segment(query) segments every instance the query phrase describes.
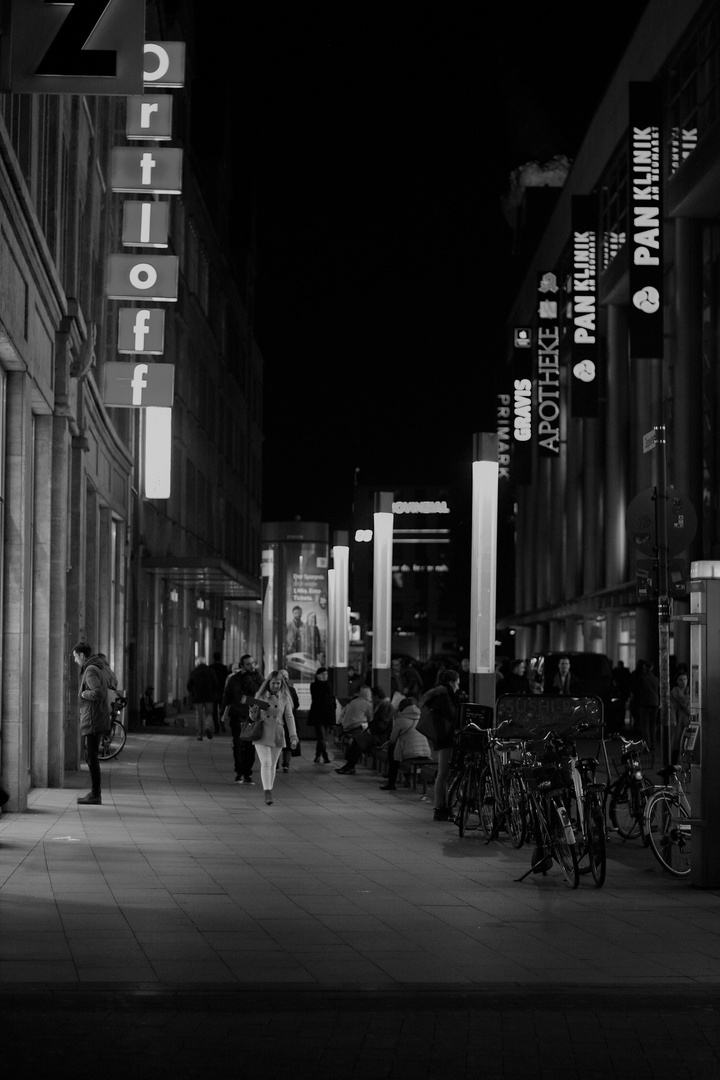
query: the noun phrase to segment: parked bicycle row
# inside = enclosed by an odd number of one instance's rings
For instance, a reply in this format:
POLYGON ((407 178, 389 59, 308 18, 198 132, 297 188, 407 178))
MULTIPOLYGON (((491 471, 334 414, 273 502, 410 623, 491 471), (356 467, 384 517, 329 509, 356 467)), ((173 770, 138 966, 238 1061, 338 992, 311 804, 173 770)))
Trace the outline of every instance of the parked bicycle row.
POLYGON ((615 832, 622 841, 637 839, 649 847, 662 867, 675 876, 690 874, 691 836, 687 755, 682 753, 679 766, 670 765, 658 773, 663 783, 657 786, 640 765, 640 753, 648 748, 643 742, 618 735, 611 737, 622 745, 617 777, 611 784, 598 781, 599 758, 578 755, 577 739, 595 736, 609 771, 608 740, 602 739, 602 727, 595 718, 583 719, 588 707, 578 704, 573 711, 582 718, 559 727, 528 727, 509 719, 490 729, 471 722, 457 732, 447 788, 450 820, 463 838, 470 830, 480 830, 488 843, 506 837, 515 848, 532 843, 531 867, 519 880, 536 873, 546 874, 557 862, 568 884, 575 889, 583 875, 589 875, 597 888, 605 883, 607 864, 607 839, 615 832))

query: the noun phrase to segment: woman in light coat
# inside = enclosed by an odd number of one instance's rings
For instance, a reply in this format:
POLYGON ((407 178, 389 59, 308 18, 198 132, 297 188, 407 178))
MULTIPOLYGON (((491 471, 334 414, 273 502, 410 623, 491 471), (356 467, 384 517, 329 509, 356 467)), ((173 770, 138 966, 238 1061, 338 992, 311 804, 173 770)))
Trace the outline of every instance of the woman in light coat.
POLYGON ((285 727, 290 735, 290 744, 293 749, 298 743, 297 732, 290 693, 286 682, 278 671, 272 671, 254 696, 267 702, 269 707, 262 710, 264 729, 262 738, 254 744, 260 764, 262 782, 267 806, 273 804, 272 792, 276 773, 276 767, 282 751, 286 744, 285 727))
POLYGON ((390 737, 390 745, 393 751, 392 756, 388 763, 388 782, 381 786, 380 790, 396 790, 397 775, 403 760, 425 758, 432 761, 432 751, 427 738, 418 731, 416 726, 420 716, 420 709, 413 698, 404 698, 398 704, 399 710, 393 721, 390 737))

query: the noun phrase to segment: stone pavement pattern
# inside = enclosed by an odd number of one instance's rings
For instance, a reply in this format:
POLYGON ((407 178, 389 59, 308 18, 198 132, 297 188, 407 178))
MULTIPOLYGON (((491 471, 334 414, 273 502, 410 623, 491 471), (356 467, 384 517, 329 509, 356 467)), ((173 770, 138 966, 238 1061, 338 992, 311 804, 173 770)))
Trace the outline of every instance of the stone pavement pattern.
POLYGON ((365 768, 348 778, 299 758, 276 782, 274 806, 265 807, 261 786, 234 785, 229 737, 199 743, 189 734, 131 734, 121 756, 104 767, 104 806, 80 808, 74 802, 87 774, 69 774, 65 790, 34 790, 28 814, 0 817, 0 1005, 3 1017, 2 1062, 9 1075, 33 1075, 72 1050, 73 1076, 205 1076, 209 1068, 263 1077, 426 1077, 603 1076, 703 1078, 720 1076, 720 895, 664 875, 648 851, 612 838, 606 887, 569 890, 558 871, 516 882, 529 866, 529 851, 472 836, 460 839, 453 825, 431 822, 430 804, 413 791, 380 792, 377 777, 365 768))

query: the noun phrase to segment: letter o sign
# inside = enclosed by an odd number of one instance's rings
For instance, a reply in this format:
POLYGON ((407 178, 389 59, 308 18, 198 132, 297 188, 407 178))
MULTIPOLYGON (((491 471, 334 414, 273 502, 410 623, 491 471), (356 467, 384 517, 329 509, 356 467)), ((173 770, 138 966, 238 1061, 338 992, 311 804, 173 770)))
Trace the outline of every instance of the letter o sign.
POLYGON ((139 263, 132 267, 129 274, 129 279, 132 286, 138 289, 145 290, 153 288, 157 281, 158 274, 156 268, 148 263, 139 263))

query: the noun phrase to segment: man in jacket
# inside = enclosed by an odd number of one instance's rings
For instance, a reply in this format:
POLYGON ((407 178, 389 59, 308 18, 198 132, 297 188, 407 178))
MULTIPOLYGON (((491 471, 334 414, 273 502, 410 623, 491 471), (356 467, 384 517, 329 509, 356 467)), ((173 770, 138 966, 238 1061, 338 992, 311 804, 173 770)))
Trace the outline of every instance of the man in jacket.
POLYGON ((204 656, 199 656, 187 682, 187 688, 196 712, 197 724, 197 741, 203 741, 203 732, 209 740, 213 738, 213 730, 210 725, 213 709, 213 702, 218 692, 217 681, 212 669, 208 666, 204 656))
POLYGON ((83 805, 98 805, 102 804, 101 789, 101 774, 99 762, 99 747, 102 734, 111 727, 110 709, 108 699, 108 667, 99 654, 95 654, 92 648, 87 642, 81 641, 76 644, 73 650, 73 659, 80 669, 78 696, 78 709, 80 733, 85 740, 86 751, 91 783, 91 791, 84 796, 78 797, 77 802, 83 805))
POLYGON ((239 739, 243 724, 249 719, 249 705, 242 701, 243 697, 254 697, 262 684, 262 678, 255 668, 254 660, 250 654, 244 654, 240 661, 240 670, 229 676, 224 687, 221 704, 221 718, 223 723, 228 721, 232 737, 232 744, 236 783, 254 784, 252 777, 252 770, 256 755, 254 743, 239 739))

